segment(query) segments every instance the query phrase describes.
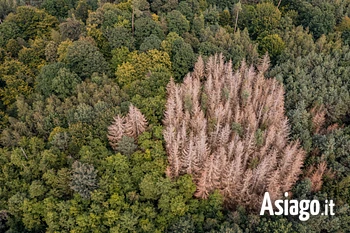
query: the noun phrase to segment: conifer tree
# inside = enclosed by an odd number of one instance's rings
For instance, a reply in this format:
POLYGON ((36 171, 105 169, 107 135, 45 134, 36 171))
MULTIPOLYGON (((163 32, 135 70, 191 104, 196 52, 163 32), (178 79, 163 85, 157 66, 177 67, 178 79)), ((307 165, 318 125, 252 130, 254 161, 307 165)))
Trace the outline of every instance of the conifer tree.
POLYGON ((119 115, 115 117, 114 118, 113 124, 108 127, 108 134, 107 136, 110 144, 113 149, 113 150, 117 150, 118 144, 117 144, 120 139, 122 138, 125 128, 125 119, 119 115))
POLYGON ((119 143, 121 139, 125 136, 137 139, 138 136, 145 131, 148 123, 144 115, 140 111, 140 110, 131 104, 129 107, 129 111, 126 117, 118 115, 115 117, 113 122, 108 128, 108 133, 107 137, 111 146, 114 151, 119 151, 118 147, 120 147, 119 143))
POLYGON ((223 194, 228 207, 243 205, 251 209, 258 209, 261 204, 264 192, 269 191, 272 198, 276 199, 285 192, 290 190, 300 174, 305 152, 299 148, 299 142, 288 142, 289 127, 284 109, 284 89, 275 79, 265 79, 264 74, 269 66, 269 60, 266 56, 256 70, 243 62, 239 70, 232 72, 232 62, 225 63, 222 55, 211 56, 205 66, 200 56, 194 68, 194 72, 187 75, 182 84, 176 84, 171 80, 167 88, 168 95, 164 123, 164 138, 166 142, 169 164, 166 172, 169 177, 177 177, 183 174, 191 174, 197 185, 196 197, 207 198, 211 192, 217 189, 223 194))

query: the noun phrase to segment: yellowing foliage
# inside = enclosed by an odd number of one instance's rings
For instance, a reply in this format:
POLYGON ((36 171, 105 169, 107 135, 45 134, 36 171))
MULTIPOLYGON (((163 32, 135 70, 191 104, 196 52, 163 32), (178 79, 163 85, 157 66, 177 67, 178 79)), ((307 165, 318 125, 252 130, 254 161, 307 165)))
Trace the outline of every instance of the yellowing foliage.
POLYGON ((71 40, 65 40, 67 41, 63 41, 59 46, 57 50, 57 52, 59 56, 58 61, 64 61, 67 51, 68 47, 73 43, 71 40))
POLYGON ((121 65, 117 67, 116 74, 117 80, 120 85, 124 86, 132 83, 133 81, 140 80, 149 72, 158 70, 162 68, 164 69, 171 70, 171 62, 168 53, 162 51, 154 50, 150 50, 145 53, 139 53, 135 51, 129 54, 126 62, 121 65))

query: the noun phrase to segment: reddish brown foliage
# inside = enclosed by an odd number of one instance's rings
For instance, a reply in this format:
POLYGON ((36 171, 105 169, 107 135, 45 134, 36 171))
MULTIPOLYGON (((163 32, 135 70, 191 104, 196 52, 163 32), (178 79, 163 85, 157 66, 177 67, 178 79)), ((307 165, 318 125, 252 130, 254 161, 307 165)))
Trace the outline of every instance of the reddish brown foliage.
POLYGON ((320 107, 315 107, 311 109, 312 119, 312 121, 314 129, 314 133, 320 133, 323 128, 323 127, 325 123, 326 117, 325 119, 326 114, 326 111, 324 107, 322 106, 320 107))
POLYGON ((311 189, 314 193, 315 192, 319 191, 322 187, 323 181, 322 179, 326 171, 327 165, 325 161, 323 161, 316 168, 313 166, 310 168, 309 169, 310 178, 312 185, 311 189))
POLYGON ((264 79, 264 73, 268 68, 268 57, 258 67, 257 71, 243 63, 240 69, 233 73, 231 63, 225 64, 222 56, 212 56, 205 66, 200 56, 193 73, 186 75, 183 83, 177 86, 172 79, 168 86, 168 95, 164 123, 164 135, 169 163, 167 173, 168 177, 177 177, 183 174, 192 174, 197 185, 196 197, 205 198, 215 189, 219 189, 225 197, 226 204, 230 207, 242 205, 252 209, 258 209, 261 205, 264 192, 269 191, 271 198, 275 199, 282 196, 283 192, 288 191, 298 178, 304 159, 304 151, 300 149, 298 142, 288 142, 289 127, 284 111, 284 91, 281 85, 274 79, 264 79))
POLYGON ((118 142, 122 137, 124 135, 137 139, 138 134, 139 135, 146 130, 147 125, 147 121, 143 114, 141 113, 139 109, 138 109, 132 105, 130 105, 128 114, 125 118, 121 116, 117 115, 114 119, 113 123, 108 127, 108 134, 107 136, 110 144, 112 148, 116 151, 118 146, 118 142))

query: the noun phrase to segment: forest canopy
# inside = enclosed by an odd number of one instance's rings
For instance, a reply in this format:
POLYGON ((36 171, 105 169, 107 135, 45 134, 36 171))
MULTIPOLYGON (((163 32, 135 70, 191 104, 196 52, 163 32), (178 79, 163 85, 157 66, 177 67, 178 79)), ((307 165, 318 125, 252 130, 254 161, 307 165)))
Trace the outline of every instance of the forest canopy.
POLYGON ((245 232, 350 232, 350 2, 346 0, 333 1, 311 0, 236 0, 228 1, 206 0, 116 0, 0 0, 0 232, 12 233, 63 232, 205 232, 212 233, 245 232), (311 216, 310 221, 302 222, 295 216, 259 216, 258 212, 265 191, 269 191, 273 200, 281 198, 286 191, 294 200, 335 200, 335 216, 311 216))

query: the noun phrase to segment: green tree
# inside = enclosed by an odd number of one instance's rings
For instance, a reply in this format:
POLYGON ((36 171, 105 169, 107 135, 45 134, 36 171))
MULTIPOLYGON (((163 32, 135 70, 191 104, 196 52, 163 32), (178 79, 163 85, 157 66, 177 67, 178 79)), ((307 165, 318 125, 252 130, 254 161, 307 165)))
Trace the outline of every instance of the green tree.
POLYGON ((228 9, 227 8, 223 10, 220 14, 220 21, 219 21, 221 26, 225 26, 230 24, 231 19, 231 15, 228 9))
POLYGON ((118 143, 116 150, 117 152, 121 153, 121 154, 129 157, 133 153, 134 153, 137 148, 137 146, 134 141, 134 138, 129 137, 124 135, 118 143))
POLYGON ((182 40, 176 40, 173 42, 172 49, 172 54, 171 58, 174 75, 174 77, 178 80, 180 80, 185 74, 189 72, 190 68, 192 67, 195 60, 195 56, 192 47, 188 44, 186 43, 182 40))
POLYGON ((37 38, 38 39, 32 40, 31 39, 28 47, 22 47, 22 48, 18 53, 18 60, 22 62, 22 63, 26 65, 33 70, 33 72, 37 73, 38 72, 38 68, 45 64, 45 48, 47 44, 45 40, 37 38))
POLYGON ((155 49, 159 50, 161 43, 161 41, 156 35, 152 34, 149 37, 145 38, 143 42, 140 46, 140 51, 145 51, 155 49))
POLYGON ((77 19, 84 21, 82 22, 86 22, 86 21, 88 17, 88 11, 91 10, 92 10, 92 6, 88 4, 87 0, 79 0, 79 1, 74 11, 74 15, 78 18, 77 19))
POLYGON ((81 81, 76 74, 71 72, 67 69, 65 64, 58 62, 59 63, 54 63, 44 66, 36 79, 36 87, 45 97, 49 97, 50 95, 55 94, 60 98, 64 99, 66 97, 70 96, 76 85, 81 81))
POLYGON ((304 1, 296 0, 291 2, 291 8, 299 12, 298 16, 298 20, 300 24, 301 24, 305 27, 309 27, 310 30, 315 38, 319 38, 323 34, 328 34, 334 27, 336 23, 335 12, 335 5, 327 2, 309 1, 304 1))
POLYGON ((93 45, 87 41, 76 41, 68 46, 66 54, 64 60, 70 70, 74 72, 84 79, 90 77, 95 72, 102 74, 104 73, 108 74, 109 71, 108 64, 100 51, 93 45))
POLYGON ((157 13, 157 14, 161 12, 169 12, 175 9, 178 5, 178 1, 174 0, 170 1, 162 0, 153 0, 151 4, 151 10, 157 13))
POLYGON ((346 80, 349 72, 346 57, 349 52, 349 48, 345 47, 340 53, 336 51, 327 54, 312 52, 303 57, 299 57, 294 60, 287 61, 275 67, 271 74, 274 75, 285 83, 286 91, 286 109, 295 109, 298 103, 299 102, 304 101, 305 107, 308 111, 316 105, 325 105, 327 114, 328 122, 344 121, 349 111, 349 105, 350 97, 348 84, 343 80, 346 80))
POLYGON ((34 75, 31 70, 22 63, 18 61, 14 60, 10 60, 4 62, 0 67, 0 80, 6 85, 0 89, 0 96, 3 104, 9 107, 15 102, 16 98, 20 95, 27 97, 32 93, 32 89, 34 81, 34 75))
POLYGON ((350 18, 347 16, 346 16, 342 19, 341 23, 337 26, 337 30, 342 32, 342 39, 344 43, 345 44, 350 45, 350 18))
POLYGON ((73 41, 78 40, 80 36, 85 29, 84 25, 81 21, 77 20, 74 18, 67 18, 66 21, 60 24, 59 27, 62 38, 62 40, 66 40, 69 39, 73 41))
POLYGON ((204 21, 204 17, 202 13, 201 15, 197 16, 196 14, 193 20, 193 22, 191 26, 191 30, 197 35, 199 35, 202 29, 204 29, 205 22, 204 21))
POLYGON ((194 12, 195 4, 196 1, 180 1, 176 9, 177 10, 183 15, 185 16, 187 20, 192 21, 194 16, 194 12))
POLYGON ((19 52, 22 48, 22 46, 19 40, 14 39, 10 39, 10 41, 9 39, 6 45, 6 50, 11 56, 15 58, 19 56, 18 55, 19 52))
POLYGON ((41 8, 45 9, 49 14, 54 16, 58 18, 59 19, 63 19, 67 17, 68 15, 69 10, 75 7, 76 0, 43 0, 41 6, 41 8))
POLYGON ((54 17, 48 14, 43 10, 37 9, 33 7, 21 6, 16 9, 16 13, 12 13, 7 16, 6 21, 12 22, 17 25, 23 39, 27 40, 29 39, 33 39, 37 36, 49 36, 51 32, 51 29, 55 29, 58 25, 58 20, 54 17))
POLYGON ((303 27, 299 26, 291 30, 284 33, 283 32, 282 38, 285 44, 285 49, 282 53, 279 59, 280 62, 285 62, 289 60, 294 60, 298 57, 304 57, 308 55, 310 53, 316 50, 316 45, 311 34, 310 34, 308 30, 304 30, 303 27))
POLYGON ((5 16, 12 12, 14 12, 17 6, 17 1, 15 0, 1 0, 0 3, 0 20, 2 20, 6 17, 5 16))
POLYGON ((10 39, 14 39, 18 37, 20 34, 20 29, 17 25, 16 23, 5 20, 5 21, 0 24, 0 46, 2 47, 6 45, 10 39))
POLYGON ((117 69, 117 67, 121 65, 125 62, 127 61, 128 54, 130 53, 129 49, 126 47, 119 47, 121 48, 117 48, 113 50, 112 51, 112 58, 110 62, 111 62, 112 69, 117 69))
POLYGON ((148 17, 142 17, 135 20, 135 33, 136 47, 139 47, 142 43, 144 39, 148 37, 152 34, 156 35, 156 36, 162 40, 164 37, 164 33, 161 28, 159 24, 148 17))
POLYGON ((132 15, 132 27, 131 25, 132 31, 133 36, 134 34, 135 26, 134 28, 135 22, 135 16, 137 17, 141 17, 139 16, 143 15, 144 11, 148 11, 149 13, 149 7, 150 9, 149 3, 145 0, 133 0, 131 1, 132 15))
POLYGON ((56 76, 53 78, 52 83, 52 87, 53 93, 55 93, 59 98, 63 99, 72 95, 73 91, 74 91, 77 84, 81 82, 81 80, 76 74, 71 72, 66 68, 62 67, 64 68, 59 69, 56 76))
POLYGON ((133 38, 131 33, 130 30, 122 26, 116 26, 118 27, 109 28, 109 27, 104 30, 104 34, 108 40, 109 43, 111 48, 116 49, 114 48, 126 47, 130 49, 133 49, 134 47, 134 38, 133 38))
POLYGON ((172 10, 174 11, 169 12, 166 17, 167 21, 167 24, 169 32, 175 32, 179 35, 181 35, 184 33, 189 31, 190 27, 189 21, 187 20, 185 16, 181 14, 182 13, 176 10, 172 10))
POLYGON ((51 41, 46 45, 45 52, 46 61, 50 62, 54 62, 57 61, 58 56, 57 52, 58 48, 58 44, 56 42, 52 41, 51 41))
POLYGON ((271 34, 273 35, 268 35, 262 38, 260 42, 259 43, 259 49, 261 54, 265 54, 267 51, 270 56, 272 62, 274 63, 277 61, 277 57, 282 53, 285 47, 285 44, 281 37, 277 34, 271 34))
POLYGON ((220 19, 220 15, 218 10, 217 9, 215 5, 214 6, 210 5, 204 12, 203 14, 204 16, 205 22, 209 24, 214 24, 218 23, 220 19))
POLYGON ((73 190, 80 194, 83 198, 90 198, 91 194, 90 195, 91 191, 95 190, 97 186, 97 172, 92 165, 88 164, 85 164, 78 161, 75 161, 72 166, 72 180, 70 186, 73 190))
POLYGON ((263 33, 269 33, 273 30, 277 28, 281 19, 281 13, 278 8, 271 3, 260 3, 256 5, 255 11, 254 18, 252 18, 251 26, 248 28, 251 28, 251 32, 252 36, 256 37, 263 33))
POLYGON ((166 39, 161 42, 161 44, 162 50, 163 50, 169 54, 170 55, 172 54, 172 50, 174 41, 178 39, 183 40, 183 38, 176 33, 174 32, 170 32, 166 37, 166 39))
POLYGON ((129 54, 127 59, 125 63, 118 67, 116 71, 116 75, 118 83, 127 90, 133 90, 135 87, 132 86, 132 82, 135 81, 140 80, 145 78, 149 71, 156 71, 163 68, 170 70, 171 68, 171 63, 169 55, 167 53, 156 50, 150 50, 145 53, 138 53, 135 51, 129 54))
POLYGON ((289 222, 285 219, 284 218, 274 219, 273 220, 262 218, 262 219, 259 224, 259 225, 256 230, 256 232, 267 232, 265 231, 274 232, 290 232, 293 230, 292 227, 292 223, 289 222))

